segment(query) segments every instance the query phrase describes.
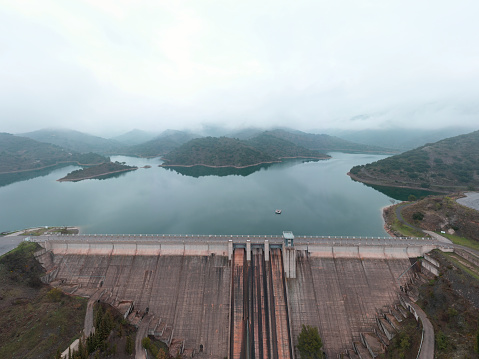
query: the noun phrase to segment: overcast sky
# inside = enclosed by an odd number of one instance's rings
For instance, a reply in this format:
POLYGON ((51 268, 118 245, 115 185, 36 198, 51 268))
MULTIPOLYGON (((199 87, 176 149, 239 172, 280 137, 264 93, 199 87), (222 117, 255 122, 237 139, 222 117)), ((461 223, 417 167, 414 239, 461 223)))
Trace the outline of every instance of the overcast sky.
POLYGON ((479 126, 479 1, 447 0, 334 0, 289 1, 245 0, 144 1, 136 0, 0 0, 0 132, 16 133, 48 127, 65 127, 98 134, 111 130, 116 134, 135 128, 150 130, 199 128, 204 124, 228 126, 287 126, 305 130, 335 128, 372 128, 396 126, 437 127, 452 125, 479 126))

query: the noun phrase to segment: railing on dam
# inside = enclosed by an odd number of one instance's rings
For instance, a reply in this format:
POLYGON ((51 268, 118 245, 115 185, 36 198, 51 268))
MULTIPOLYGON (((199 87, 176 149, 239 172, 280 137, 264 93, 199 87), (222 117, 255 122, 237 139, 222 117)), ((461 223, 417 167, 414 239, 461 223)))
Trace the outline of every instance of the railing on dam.
MULTIPOLYGON (((224 243, 232 241, 235 243, 242 244, 249 242, 253 245, 262 244, 267 241, 273 245, 284 243, 284 238, 279 235, 195 235, 189 234, 185 235, 167 234, 49 234, 29 239, 37 242, 48 240, 98 242, 144 242, 183 243, 224 243)), ((401 237, 369 236, 295 236, 294 240, 296 245, 322 244, 338 246, 342 246, 359 245, 363 246, 374 245, 391 246, 398 245, 407 245, 418 246, 430 244, 437 244, 436 239, 429 237, 401 237)))

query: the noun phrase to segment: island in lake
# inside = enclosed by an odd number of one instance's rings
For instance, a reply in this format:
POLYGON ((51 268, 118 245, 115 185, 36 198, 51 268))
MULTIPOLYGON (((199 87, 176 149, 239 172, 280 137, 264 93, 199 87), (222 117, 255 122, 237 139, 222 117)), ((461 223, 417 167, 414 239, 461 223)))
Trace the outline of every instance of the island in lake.
POLYGON ((246 141, 225 137, 209 137, 193 139, 170 152, 162 158, 166 162, 161 166, 166 167, 183 166, 181 167, 195 166, 218 167, 229 167, 242 168, 261 164, 279 162, 284 158, 327 159, 331 157, 314 150, 310 150, 294 144, 292 142, 267 135, 262 135, 261 137, 246 141))
POLYGON ((66 176, 58 180, 58 181, 62 182, 66 181, 70 181, 74 182, 89 179, 101 177, 107 175, 123 172, 130 171, 138 169, 138 167, 133 166, 129 166, 123 163, 115 162, 107 162, 98 165, 77 170, 71 172, 66 176))

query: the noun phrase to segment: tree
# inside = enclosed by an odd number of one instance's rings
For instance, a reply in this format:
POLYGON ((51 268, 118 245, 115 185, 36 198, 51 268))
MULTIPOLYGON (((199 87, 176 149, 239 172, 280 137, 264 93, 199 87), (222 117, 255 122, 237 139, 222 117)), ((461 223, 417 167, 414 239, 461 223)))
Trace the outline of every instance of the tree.
POLYGON ((413 202, 417 200, 417 197, 414 195, 412 194, 408 196, 408 201, 413 202))
POLYGON ((160 348, 158 352, 157 359, 168 359, 168 355, 167 354, 164 350, 164 349, 160 348))
POLYGON ((126 339, 125 352, 129 355, 133 354, 134 348, 134 343, 131 337, 132 336, 127 336, 126 339))
POLYGON ((476 335, 476 348, 475 346, 476 353, 478 353, 479 355, 479 328, 476 335))
POLYGON ((323 345, 317 328, 307 325, 308 326, 303 325, 301 332, 298 337, 298 343, 297 348, 299 351, 301 359, 322 359, 323 357, 322 347, 323 345))

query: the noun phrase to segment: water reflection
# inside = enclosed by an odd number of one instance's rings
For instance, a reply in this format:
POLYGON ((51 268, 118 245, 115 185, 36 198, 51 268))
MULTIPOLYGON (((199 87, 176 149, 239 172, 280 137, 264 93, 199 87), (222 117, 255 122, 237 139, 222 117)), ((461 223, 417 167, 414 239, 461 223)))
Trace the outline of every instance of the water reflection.
POLYGON ((26 181, 34 178, 47 176, 52 172, 58 169, 72 165, 70 164, 58 164, 60 165, 49 167, 49 168, 33 171, 0 174, 0 187, 6 186, 16 182, 26 181))
POLYGON ((274 167, 276 169, 292 167, 307 162, 317 162, 317 159, 286 159, 281 162, 261 164, 260 165, 241 168, 226 167, 218 168, 208 167, 199 165, 190 167, 162 166, 164 168, 170 171, 175 172, 184 176, 194 177, 197 178, 207 176, 216 176, 220 177, 231 176, 241 176, 245 177, 262 170, 267 170, 274 167))
POLYGON ((384 194, 389 197, 399 201, 407 201, 410 195, 414 195, 417 199, 431 195, 435 195, 440 194, 439 192, 425 191, 425 190, 406 188, 391 187, 375 185, 365 184, 368 187, 370 187, 384 194))

